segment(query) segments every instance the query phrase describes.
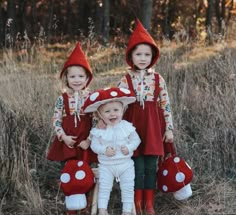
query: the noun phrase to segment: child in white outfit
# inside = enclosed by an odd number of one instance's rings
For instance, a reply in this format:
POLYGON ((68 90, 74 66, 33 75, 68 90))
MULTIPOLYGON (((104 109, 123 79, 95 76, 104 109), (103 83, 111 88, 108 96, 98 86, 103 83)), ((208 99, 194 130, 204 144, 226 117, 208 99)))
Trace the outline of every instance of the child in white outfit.
POLYGON ((129 90, 121 88, 114 88, 99 90, 90 95, 90 96, 85 103, 84 108, 85 112, 96 112, 98 116, 106 125, 105 129, 94 128, 90 131, 91 141, 91 149, 98 155, 99 165, 99 184, 98 201, 99 215, 107 215, 107 209, 109 200, 113 185, 114 178, 120 183, 121 195, 123 206, 123 215, 129 215, 132 211, 134 203, 134 161, 131 159, 134 149, 135 151, 140 143, 140 139, 135 129, 132 124, 122 119, 125 106, 135 101, 135 96, 129 90))

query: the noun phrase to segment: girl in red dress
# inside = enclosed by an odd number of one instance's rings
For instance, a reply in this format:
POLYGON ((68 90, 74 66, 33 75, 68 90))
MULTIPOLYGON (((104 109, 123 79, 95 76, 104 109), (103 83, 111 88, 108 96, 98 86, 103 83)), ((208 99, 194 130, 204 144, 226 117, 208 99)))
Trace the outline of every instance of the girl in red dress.
POLYGON ((124 117, 127 121, 132 122, 138 133, 141 139, 141 143, 135 152, 133 157, 135 164, 135 204, 137 214, 142 214, 143 210, 147 215, 155 215, 154 204, 154 192, 156 188, 156 180, 157 160, 158 156, 162 156, 168 150, 167 146, 170 144, 164 144, 173 141, 173 125, 169 99, 166 84, 164 80, 160 74, 156 73, 152 67, 156 62, 159 57, 159 50, 155 42, 148 32, 144 28, 140 21, 137 20, 135 29, 130 37, 126 51, 126 62, 131 67, 126 75, 119 82, 118 86, 124 88, 128 88, 136 94, 137 101, 129 105, 124 117))
MULTIPOLYGON (((61 79, 66 88, 66 92, 65 92, 57 98, 54 110, 53 123, 56 135, 53 142, 50 147, 47 155, 47 159, 54 161, 66 161, 70 159, 78 159, 80 160, 85 159, 89 163, 96 161, 96 157, 89 147, 91 142, 88 137, 90 130, 92 126, 92 119, 90 115, 83 112, 82 109, 85 101, 89 95, 89 92, 87 88, 92 79, 92 72, 89 64, 85 57, 84 53, 81 49, 80 44, 78 43, 66 62, 60 74, 61 79), (85 149, 86 151, 87 149, 86 158, 84 156, 85 149)), ((77 211, 68 211, 68 214, 77 214, 77 211)))

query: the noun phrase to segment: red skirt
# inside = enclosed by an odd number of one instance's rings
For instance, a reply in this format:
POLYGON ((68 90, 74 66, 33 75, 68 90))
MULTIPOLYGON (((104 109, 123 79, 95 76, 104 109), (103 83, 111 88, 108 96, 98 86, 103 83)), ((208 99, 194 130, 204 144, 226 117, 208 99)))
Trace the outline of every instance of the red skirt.
MULTIPOLYGON (((73 148, 69 148, 63 141, 59 141, 58 137, 56 136, 48 151, 47 158, 48 160, 59 161, 65 161, 71 159, 77 159, 82 160, 84 157, 84 150, 78 146, 81 141, 86 140, 89 135, 90 130, 92 126, 92 118, 87 114, 85 115, 80 115, 80 122, 78 119, 77 127, 74 126, 74 115, 64 116, 62 122, 62 126, 64 130, 67 135, 76 136, 77 136, 76 142, 73 148)), ((87 157, 86 155, 88 164, 89 163, 93 162, 97 162, 97 158, 96 154, 92 152, 92 151, 89 147, 88 149, 87 157)))
POLYGON ((145 104, 145 108, 142 107, 139 102, 137 102, 130 104, 127 110, 124 115, 124 119, 132 123, 136 129, 137 132, 141 139, 141 143, 134 153, 134 156, 143 155, 164 155, 164 148, 162 139, 165 129, 165 123, 163 111, 157 104, 156 102, 146 101, 145 104))

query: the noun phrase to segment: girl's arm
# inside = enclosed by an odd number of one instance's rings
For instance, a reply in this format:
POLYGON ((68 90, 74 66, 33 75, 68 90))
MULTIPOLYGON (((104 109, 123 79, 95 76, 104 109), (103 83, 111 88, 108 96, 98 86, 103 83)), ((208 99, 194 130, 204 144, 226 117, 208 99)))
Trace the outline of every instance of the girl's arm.
POLYGON ((63 140, 61 138, 65 133, 62 127, 62 122, 63 110, 64 106, 63 97, 61 96, 59 96, 56 101, 54 109, 53 120, 53 124, 54 130, 59 140, 63 140))
POLYGON ((123 76, 119 82, 117 86, 120 88, 124 88, 128 89, 128 85, 127 80, 125 76, 123 76))
POLYGON ((173 125, 171 109, 170 100, 168 94, 166 83, 162 76, 160 74, 159 77, 159 86, 161 90, 159 95, 160 99, 160 106, 163 110, 164 112, 164 116, 166 124, 166 131, 171 130, 172 132, 173 128, 173 125))

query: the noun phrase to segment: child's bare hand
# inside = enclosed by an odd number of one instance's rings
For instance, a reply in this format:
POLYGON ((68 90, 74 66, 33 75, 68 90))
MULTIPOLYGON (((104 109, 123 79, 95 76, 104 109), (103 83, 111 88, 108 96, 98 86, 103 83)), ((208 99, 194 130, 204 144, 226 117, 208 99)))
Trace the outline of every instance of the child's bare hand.
POLYGON ((171 143, 173 142, 173 134, 172 130, 167 130, 164 135, 163 140, 164 142, 171 143))
POLYGON ((121 146, 121 151, 124 155, 128 155, 129 154, 129 150, 128 150, 127 146, 121 146))
POLYGON ((106 125, 107 126, 104 121, 100 119, 97 124, 96 127, 99 129, 106 129, 106 125))
POLYGON ((107 147, 106 150, 106 155, 109 157, 111 157, 115 155, 116 153, 116 149, 112 147, 107 147))
POLYGON ((73 139, 75 139, 78 137, 74 136, 68 136, 64 134, 62 137, 62 139, 66 145, 70 148, 73 148, 75 143, 77 142, 73 139))
POLYGON ((91 141, 87 139, 82 141, 81 141, 79 145, 78 146, 85 150, 88 149, 91 143, 91 141))

